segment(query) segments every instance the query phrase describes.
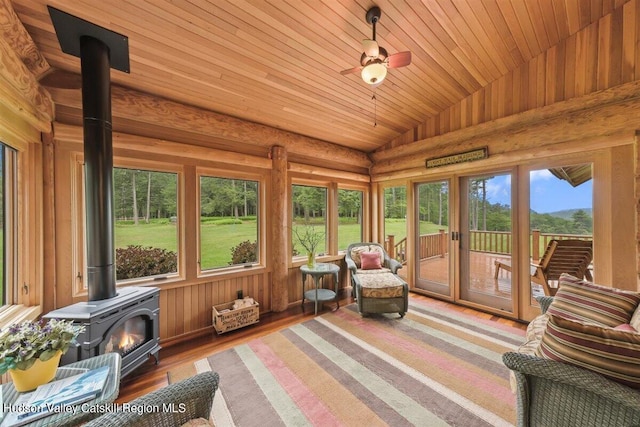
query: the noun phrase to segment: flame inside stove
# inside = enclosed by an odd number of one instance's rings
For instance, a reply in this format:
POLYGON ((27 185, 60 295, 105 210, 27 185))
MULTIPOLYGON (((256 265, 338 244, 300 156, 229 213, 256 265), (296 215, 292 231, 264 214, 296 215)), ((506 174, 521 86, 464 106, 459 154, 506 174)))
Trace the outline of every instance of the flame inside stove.
POLYGON ((112 334, 105 348, 105 352, 117 352, 124 356, 128 353, 134 350, 148 339, 145 332, 145 321, 142 317, 138 316, 133 318, 129 319, 112 334))
POLYGON ((136 346, 143 342, 145 336, 134 334, 124 334, 120 340, 117 347, 119 349, 124 353, 125 353, 131 350, 136 346))

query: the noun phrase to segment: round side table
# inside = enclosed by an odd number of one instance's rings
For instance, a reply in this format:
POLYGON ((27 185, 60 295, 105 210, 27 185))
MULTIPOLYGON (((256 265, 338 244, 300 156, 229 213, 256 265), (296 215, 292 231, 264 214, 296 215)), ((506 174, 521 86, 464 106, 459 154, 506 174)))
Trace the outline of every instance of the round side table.
POLYGON ((334 264, 328 263, 317 263, 312 267, 303 264, 300 268, 302 273, 302 288, 303 294, 302 303, 304 308, 305 299, 315 302, 315 314, 317 315, 319 302, 335 300, 337 304, 336 311, 339 307, 339 302, 337 296, 337 292, 340 267, 334 264), (322 278, 322 284, 324 287, 324 277, 327 275, 333 275, 334 281, 334 286, 335 290, 325 289, 319 286, 320 279, 322 278), (311 276, 314 282, 315 288, 307 291, 305 291, 305 284, 307 275, 311 276))

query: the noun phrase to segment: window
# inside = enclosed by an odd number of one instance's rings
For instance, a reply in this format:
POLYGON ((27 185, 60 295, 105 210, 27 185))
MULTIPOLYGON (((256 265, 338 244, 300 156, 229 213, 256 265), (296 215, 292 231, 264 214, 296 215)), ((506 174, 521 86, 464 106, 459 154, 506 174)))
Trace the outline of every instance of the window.
POLYGON ((292 217, 292 256, 306 255, 310 250, 307 242, 311 239, 315 238, 317 242, 315 249, 315 254, 321 255, 327 252, 326 244, 327 236, 327 188, 302 185, 292 185, 292 204, 293 208, 292 217))
POLYGON ((207 176, 200 176, 200 270, 218 269, 225 267, 251 264, 259 261, 259 222, 258 218, 259 206, 259 182, 252 180, 207 176))
POLYGON ((338 189, 338 250, 346 250, 349 244, 363 240, 363 226, 362 222, 363 218, 362 214, 363 196, 363 191, 356 190, 338 189))
MULTIPOLYGON (((532 263, 539 263, 551 240, 585 240, 593 242, 593 175, 591 163, 569 165, 563 164, 545 169, 530 170, 529 174, 530 196, 530 255, 532 263)), ((531 291, 532 299, 536 296, 544 293, 540 285, 531 282, 531 291)), ((592 272, 595 268, 592 262, 589 268, 592 272)))
POLYGON ((16 268, 16 246, 17 224, 16 217, 17 199, 17 152, 11 148, 5 145, 0 143, 0 165, 1 169, 0 178, 0 191, 2 195, 0 199, 0 220, 1 226, 0 231, 1 235, 0 248, 0 252, 2 256, 2 266, 0 269, 0 305, 4 306, 10 302, 10 298, 11 290, 15 287, 16 268))
POLYGON ((394 236, 395 245, 402 245, 406 238, 406 231, 407 195, 406 186, 396 186, 394 187, 388 187, 384 189, 384 225, 385 241, 391 236, 394 236))
POLYGON ((155 277, 177 273, 178 258, 177 195, 178 173, 122 168, 113 168, 114 194, 116 263, 117 281, 147 277, 155 277))

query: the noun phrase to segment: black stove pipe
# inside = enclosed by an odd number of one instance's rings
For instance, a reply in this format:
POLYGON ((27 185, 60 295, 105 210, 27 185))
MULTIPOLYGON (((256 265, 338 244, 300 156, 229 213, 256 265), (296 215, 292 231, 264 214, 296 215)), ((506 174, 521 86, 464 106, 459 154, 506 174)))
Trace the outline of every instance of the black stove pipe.
POLYGON ((112 124, 110 81, 110 56, 109 47, 99 39, 83 35, 80 40, 84 142, 86 224, 87 284, 89 301, 108 299, 116 296, 116 285, 114 231, 113 185, 112 179, 113 171, 112 124))

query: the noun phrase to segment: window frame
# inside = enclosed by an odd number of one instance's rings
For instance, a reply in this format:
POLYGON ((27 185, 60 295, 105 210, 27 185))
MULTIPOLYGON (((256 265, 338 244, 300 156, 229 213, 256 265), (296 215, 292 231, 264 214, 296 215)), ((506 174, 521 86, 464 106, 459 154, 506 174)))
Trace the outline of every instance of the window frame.
MULTIPOLYGON (((320 175, 312 177, 307 173, 290 173, 288 181, 290 195, 288 199, 289 225, 289 243, 293 243, 292 227, 293 215, 293 185, 323 187, 327 189, 327 250, 324 256, 316 257, 316 261, 322 262, 343 258, 346 250, 338 250, 338 193, 338 189, 363 191, 362 208, 362 241, 371 241, 371 183, 363 182, 320 175)), ((307 259, 304 253, 295 257, 291 255, 289 269, 306 263, 307 259)))
MULTIPOLYGON (((150 276, 116 281, 116 287, 123 287, 135 285, 166 283, 184 280, 186 275, 185 270, 184 253, 185 247, 184 243, 185 225, 183 210, 184 202, 184 188, 185 174, 183 164, 173 164, 155 161, 150 161, 129 157, 114 156, 113 163, 113 168, 139 170, 164 173, 173 173, 177 175, 176 191, 177 195, 176 231, 177 235, 177 272, 164 274, 160 276, 150 276)), ((72 272, 74 270, 73 297, 84 297, 89 294, 83 279, 86 275, 86 246, 84 240, 85 230, 84 157, 82 153, 76 152, 72 154, 73 176, 71 182, 71 197, 73 201, 72 229, 74 248, 72 256, 72 272)))
POLYGON ((196 278, 205 278, 231 274, 246 271, 249 267, 252 271, 258 268, 266 268, 266 245, 267 239, 266 212, 267 190, 269 183, 266 172, 253 172, 235 171, 223 168, 209 167, 197 167, 195 173, 195 183, 196 203, 194 208, 195 222, 197 231, 196 236, 196 251, 197 257, 196 266, 196 278), (258 258, 255 263, 249 265, 245 264, 232 265, 215 268, 203 269, 200 262, 201 258, 202 239, 201 232, 201 177, 244 180, 247 181, 254 181, 258 183, 257 196, 257 216, 256 220, 257 230, 257 237, 258 258))
POLYGON ((359 191, 362 193, 361 208, 361 241, 366 242, 370 240, 367 236, 367 231, 371 232, 365 227, 368 222, 367 208, 369 201, 369 187, 367 186, 342 183, 337 183, 336 200, 336 250, 338 254, 343 254, 346 252, 346 248, 341 250, 339 247, 339 235, 338 231, 339 223, 339 190, 354 191, 359 191))
POLYGON ((20 190, 20 186, 21 158, 20 151, 3 142, 0 147, 4 151, 2 160, 3 186, 3 201, 4 217, 3 258, 4 270, 5 301, 0 307, 5 308, 12 305, 19 300, 20 293, 18 291, 19 261, 19 250, 18 237, 21 233, 20 231, 21 225, 19 209, 20 204, 20 200, 24 195, 20 190), (6 227, 8 223, 11 227, 6 227))
POLYGON ((300 186, 322 188, 326 190, 325 213, 326 218, 325 223, 325 236, 324 253, 320 256, 316 255, 316 259, 322 259, 336 253, 331 243, 333 236, 332 229, 334 229, 336 220, 332 214, 334 207, 338 211, 334 201, 332 202, 334 198, 332 193, 337 193, 333 184, 325 181, 314 181, 303 179, 297 179, 293 178, 289 186, 290 192, 288 203, 288 208, 290 217, 289 224, 289 236, 291 259, 292 264, 307 260, 307 254, 303 253, 296 256, 293 253, 294 240, 293 225, 293 186, 300 186))

